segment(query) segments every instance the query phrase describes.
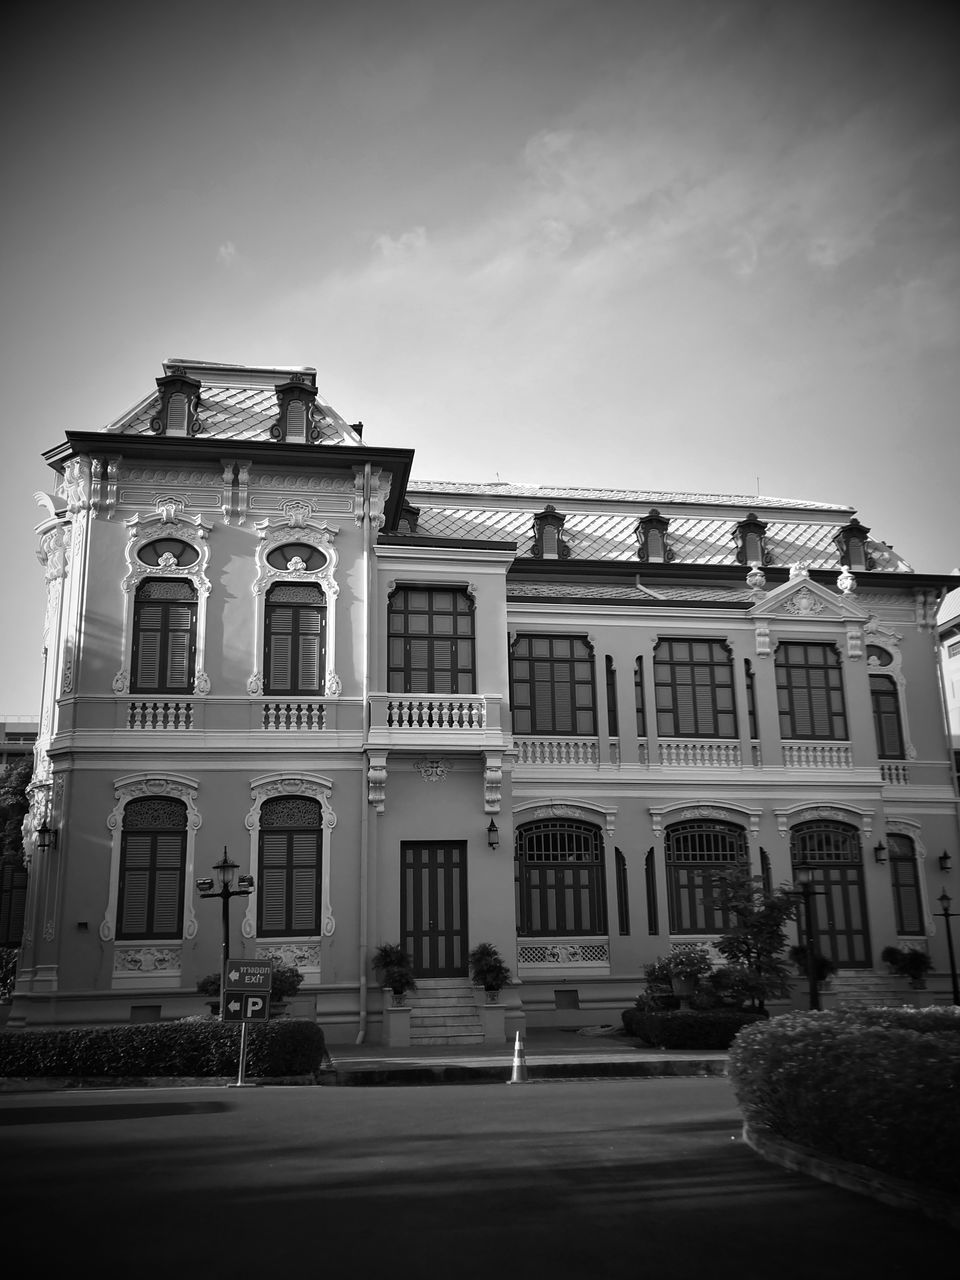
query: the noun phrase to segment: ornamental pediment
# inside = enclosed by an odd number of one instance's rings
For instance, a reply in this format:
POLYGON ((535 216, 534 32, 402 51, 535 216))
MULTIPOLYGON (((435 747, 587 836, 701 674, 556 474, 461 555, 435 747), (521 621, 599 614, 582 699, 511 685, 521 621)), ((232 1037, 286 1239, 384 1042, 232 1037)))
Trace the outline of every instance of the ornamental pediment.
POLYGON ((840 595, 808 577, 798 576, 765 593, 749 611, 748 616, 754 619, 772 619, 793 621, 803 619, 818 622, 858 623, 865 624, 870 616, 868 611, 852 599, 850 593, 840 595))

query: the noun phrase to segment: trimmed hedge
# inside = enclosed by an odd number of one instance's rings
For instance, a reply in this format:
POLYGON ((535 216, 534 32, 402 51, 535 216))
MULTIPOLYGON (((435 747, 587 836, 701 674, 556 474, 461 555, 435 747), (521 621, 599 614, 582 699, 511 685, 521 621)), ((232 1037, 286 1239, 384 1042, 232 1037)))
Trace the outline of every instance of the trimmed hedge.
POLYGON ((951 1193, 960 1192, 960 1008, 845 1010, 782 1015, 741 1031, 730 1050, 729 1073, 740 1106, 748 1122, 762 1124, 781 1137, 818 1152, 951 1193))
MULTIPOLYGON (((239 1064, 241 1024, 225 1024, 207 1017, 169 1022, 74 1029, 0 1032, 0 1076, 27 1078, 44 1077, 197 1077, 237 1075, 239 1064)), ((300 1019, 276 1019, 248 1026, 246 1074, 252 1077, 285 1077, 316 1074, 327 1056, 322 1028, 312 1021, 300 1019)))
POLYGON ((700 1011, 686 1010, 652 1011, 633 1008, 623 1011, 621 1016, 626 1033, 642 1040, 652 1047, 677 1050, 727 1050, 741 1028, 765 1019, 766 1015, 744 1010, 718 1009, 700 1011))

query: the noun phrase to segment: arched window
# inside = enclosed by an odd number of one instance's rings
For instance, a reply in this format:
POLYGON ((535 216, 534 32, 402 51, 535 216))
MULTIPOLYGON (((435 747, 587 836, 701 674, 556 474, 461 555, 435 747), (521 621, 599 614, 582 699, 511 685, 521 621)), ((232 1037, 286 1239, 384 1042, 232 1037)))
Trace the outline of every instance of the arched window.
POLYGON ((884 675, 870 675, 869 680, 878 756, 881 759, 905 759, 904 742, 900 713, 899 695, 896 684, 892 677, 884 675))
POLYGON ((181 801, 166 797, 131 800, 124 808, 121 837, 116 936, 118 940, 177 939, 182 938, 187 826, 187 806, 181 801))
POLYGON ((693 821, 674 824, 665 829, 665 856, 668 898, 669 928, 671 934, 705 934, 722 933, 730 926, 729 916, 714 902, 714 877, 720 872, 748 862, 748 850, 745 830, 736 824, 718 821, 693 821))
POLYGON ((197 593, 192 583, 185 580, 150 578, 142 582, 136 592, 134 611, 131 692, 192 693, 196 653, 197 613, 197 593))
POLYGON ((576 821, 550 819, 517 828, 515 848, 516 903, 518 933, 525 936, 569 936, 602 935, 606 934, 606 904, 602 837, 599 827, 576 821))
POLYGON ((325 599, 321 588, 315 584, 282 582, 270 587, 265 600, 265 625, 264 687, 266 694, 281 695, 321 696, 324 691, 325 665, 325 599))
POLYGON ((292 796, 265 800, 260 809, 259 858, 257 889, 258 922, 257 931, 259 937, 297 936, 301 937, 320 936, 321 928, 322 817, 321 804, 311 797, 292 796))
MULTIPOLYGON (((803 866, 810 868, 809 900, 813 923, 813 946, 818 953, 831 959, 840 967, 870 967, 870 953, 860 836, 857 828, 845 823, 828 820, 816 820, 799 824, 791 829, 791 858, 794 869, 803 866)), ((807 941, 806 915, 803 909, 798 915, 799 941, 805 945, 807 941)))
POLYGON ((894 901, 897 934, 901 936, 922 936, 924 932, 919 870, 917 856, 913 841, 908 836, 888 832, 889 862, 892 892, 894 901))

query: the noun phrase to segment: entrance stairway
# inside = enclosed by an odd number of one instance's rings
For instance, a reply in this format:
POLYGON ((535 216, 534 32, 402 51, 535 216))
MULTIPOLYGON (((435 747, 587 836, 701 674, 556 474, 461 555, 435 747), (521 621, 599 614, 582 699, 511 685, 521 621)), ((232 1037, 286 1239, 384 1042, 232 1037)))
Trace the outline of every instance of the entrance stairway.
POLYGON ((839 970, 832 978, 826 990, 834 995, 836 1004, 861 1007, 898 1006, 917 1003, 917 993, 905 979, 891 975, 885 975, 866 970, 839 970))
POLYGON ((410 1045, 466 1045, 483 1043, 483 1029, 474 987, 468 978, 417 978, 417 990, 408 993, 407 999, 410 1009, 410 1045))

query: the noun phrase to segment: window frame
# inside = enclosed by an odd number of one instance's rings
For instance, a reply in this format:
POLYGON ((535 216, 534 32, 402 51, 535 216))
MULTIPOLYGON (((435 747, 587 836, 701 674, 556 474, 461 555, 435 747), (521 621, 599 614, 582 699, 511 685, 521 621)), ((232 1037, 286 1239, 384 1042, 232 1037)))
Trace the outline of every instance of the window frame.
POLYGON ((727 932, 731 926, 731 915, 714 905, 712 880, 717 874, 730 869, 749 866, 748 831, 738 823, 716 819, 706 820, 691 820, 672 823, 664 828, 664 862, 667 892, 668 930, 670 936, 716 936, 727 932), (700 838, 704 844, 711 841, 717 846, 726 842, 730 848, 676 849, 673 842, 700 838))
POLYGON ((871 671, 868 676, 869 682, 871 705, 878 759, 883 760, 906 760, 906 743, 901 712, 899 688, 894 677, 882 671, 871 671), (893 716, 896 740, 895 749, 889 751, 886 740, 887 732, 884 727, 884 719, 893 716), (887 702, 886 709, 880 704, 887 702))
POLYGON ((666 738, 714 739, 732 741, 740 737, 732 651, 727 641, 716 637, 684 636, 659 636, 653 650, 654 697, 658 737, 666 738), (690 731, 681 728, 680 717, 684 712, 678 690, 690 689, 690 710, 696 727, 690 731), (696 657, 694 648, 705 645, 720 650, 723 656, 696 657), (729 693, 729 708, 718 706, 718 692, 721 688, 729 693), (689 650, 689 657, 676 655, 675 646, 686 646, 689 650), (729 717, 729 732, 720 732, 721 717, 729 717), (677 679, 681 674, 689 670, 690 680, 677 679), (704 671, 709 673, 706 683, 697 675, 704 671), (717 672, 725 673, 727 680, 718 681, 717 672), (701 727, 703 720, 709 718, 710 728, 701 727), (709 696, 709 703, 700 699, 703 692, 709 696))
POLYGON ((510 692, 513 732, 519 736, 569 737, 594 738, 598 736, 598 719, 595 652, 594 647, 587 636, 581 633, 544 633, 524 632, 516 635, 510 647, 510 692), (570 728, 557 728, 557 690, 564 687, 569 690, 570 728), (538 699, 537 685, 549 685, 549 727, 541 725, 538 714, 542 704, 538 699), (535 664, 547 664, 549 673, 547 680, 537 679, 534 669, 535 664), (519 688, 529 686, 529 703, 518 707, 519 688), (530 669, 527 675, 517 678, 518 663, 527 663, 530 669), (520 728, 517 723, 518 715, 529 715, 529 728, 520 728), (576 666, 589 664, 589 676, 577 676, 576 666), (564 644, 570 646, 569 655, 555 653, 556 647, 564 644), (579 722, 581 713, 589 717, 589 728, 582 728, 579 722), (569 678, 565 680, 556 677, 563 667, 569 668, 569 678), (535 653, 536 646, 545 644, 549 647, 547 653, 535 653), (519 645, 528 645, 529 651, 525 654, 516 652, 519 645), (574 645, 582 645, 585 652, 579 655, 574 652, 574 645), (587 696, 577 690, 586 691, 589 700, 578 704, 578 698, 587 696))
POLYGON ((849 720, 847 715, 843 661, 836 645, 827 641, 798 640, 791 639, 778 642, 774 658, 774 664, 780 733, 782 741, 849 741, 849 720), (830 733, 816 732, 816 711, 812 695, 811 673, 819 671, 829 673, 823 688, 827 695, 827 716, 830 722, 830 733), (787 662, 792 650, 804 650, 805 662, 787 662), (810 650, 820 650, 826 659, 820 663, 808 661, 810 650), (809 717, 811 732, 798 732, 798 725, 804 715, 809 717), (805 673, 803 684, 788 678, 790 672, 805 673), (808 705, 804 707, 798 704, 796 693, 806 694, 808 705), (836 719, 842 720, 842 733, 835 732, 836 719), (829 672, 836 676, 831 689, 829 672), (839 698, 839 711, 835 709, 836 701, 832 694, 839 698))
POLYGON ((199 602, 195 586, 182 580, 152 575, 139 583, 134 596, 129 692, 137 694, 176 694, 187 696, 194 692, 197 652, 197 637, 199 602), (139 668, 145 636, 158 634, 157 683, 141 682, 139 668), (188 637, 182 684, 171 681, 171 668, 173 660, 171 649, 171 636, 185 633, 188 637), (143 597, 153 587, 163 584, 176 585, 192 592, 191 599, 148 600, 143 597), (171 616, 176 609, 187 609, 189 613, 189 625, 185 628, 171 626, 171 616), (144 613, 150 609, 158 609, 160 616, 160 625, 155 628, 143 626, 144 613))
POLYGON ((514 866, 516 922, 518 938, 567 937, 607 937, 607 915, 605 846, 601 827, 586 820, 549 818, 520 823, 515 829, 514 866), (537 841, 550 842, 552 837, 557 846, 567 842, 575 847, 530 849, 524 846, 537 841), (532 928, 534 918, 555 922, 555 928, 532 928), (588 905, 584 914, 582 897, 585 893, 588 905), (543 868, 559 868, 553 874, 543 868))
POLYGON ((325 693, 327 612, 325 596, 317 584, 292 584, 281 581, 273 583, 266 593, 264 601, 264 650, 263 673, 264 695, 277 698, 298 697, 323 697, 325 693), (286 688, 274 685, 274 636, 289 635, 291 639, 288 659, 290 678, 286 688), (316 659, 317 686, 310 688, 302 682, 303 653, 301 641, 315 635, 319 637, 316 659), (287 587, 314 590, 319 598, 316 603, 271 601, 272 594, 287 587), (274 631, 274 625, 282 610, 290 610, 293 615, 293 624, 289 632, 274 631), (319 619, 319 624, 315 632, 300 626, 301 619, 305 616, 319 619))
POLYGON ((445 696, 475 696, 477 692, 476 635, 476 603, 472 593, 463 584, 448 584, 403 582, 397 584, 389 595, 387 605, 387 691, 393 693, 424 695, 436 693, 445 696), (422 666, 413 662, 417 641, 425 645, 426 663, 422 666), (414 608, 411 603, 412 595, 422 593, 427 596, 426 608, 414 608), (449 674, 450 689, 443 689, 436 684, 437 671, 449 674), (436 608, 436 598, 441 595, 452 596, 450 609, 436 608), (450 631, 436 630, 436 620, 450 617, 450 631), (427 684, 423 689, 412 687, 418 682, 413 675, 426 672, 427 684), (426 622, 426 630, 416 630, 410 620, 421 618, 426 622), (467 661, 461 661, 461 648, 465 644, 467 651, 467 661), (447 649, 447 665, 437 661, 447 649), (461 618, 469 623, 468 629, 460 630, 461 618), (396 646, 400 647, 400 661, 395 660, 396 646), (464 601, 466 608, 458 608, 458 601, 464 601), (394 628, 394 620, 401 624, 394 628))
POLYGON ((125 804, 121 828, 115 937, 119 941, 181 941, 183 934, 188 819, 187 804, 179 798, 150 796, 134 799, 125 804), (155 926, 158 907, 158 883, 165 868, 157 864, 162 855, 159 846, 161 838, 171 839, 174 835, 178 846, 177 858, 176 919, 173 927, 164 930, 155 926), (127 827, 127 820, 132 808, 147 803, 153 803, 159 798, 183 808, 183 825, 159 827, 127 827), (126 892, 129 879, 139 870, 146 870, 146 903, 144 914, 149 925, 145 930, 128 927, 125 917, 128 909, 126 892), (146 868, 131 867, 131 843, 145 837, 149 840, 146 868))
POLYGON ((925 937, 925 910, 923 896, 923 882, 918 851, 915 840, 906 833, 887 831, 889 871, 895 918, 896 932, 899 937, 925 937), (911 904, 915 913, 916 929, 906 928, 911 904), (910 866, 911 876, 902 876, 903 868, 910 866), (912 894, 914 901, 910 904, 907 900, 912 894))
POLYGON ((324 849, 324 829, 322 808, 317 797, 297 795, 293 796, 270 796, 261 806, 259 820, 257 869, 255 882, 257 891, 257 936, 263 938, 317 938, 321 936, 323 915, 322 900, 324 849), (263 824, 264 810, 292 800, 316 807, 316 822, 311 824, 295 824, 283 825, 263 824), (272 877, 267 873, 283 869, 284 928, 267 927, 265 916, 268 906, 268 885, 272 877), (305 867, 312 870, 311 880, 313 893, 311 928, 296 927, 299 887, 297 883, 297 871, 305 867), (268 837, 277 834, 283 835, 286 848, 282 867, 266 863, 268 837), (312 861, 297 861, 308 845, 312 845, 312 861), (301 847, 298 852, 298 836, 301 847))

